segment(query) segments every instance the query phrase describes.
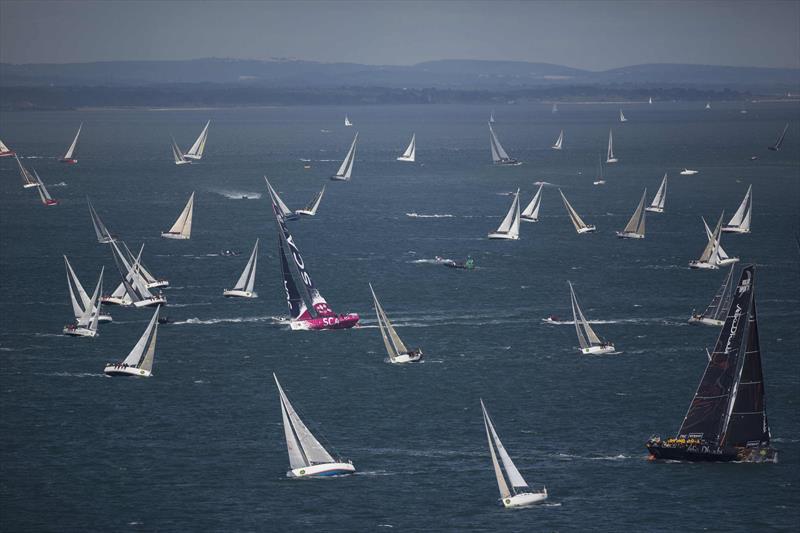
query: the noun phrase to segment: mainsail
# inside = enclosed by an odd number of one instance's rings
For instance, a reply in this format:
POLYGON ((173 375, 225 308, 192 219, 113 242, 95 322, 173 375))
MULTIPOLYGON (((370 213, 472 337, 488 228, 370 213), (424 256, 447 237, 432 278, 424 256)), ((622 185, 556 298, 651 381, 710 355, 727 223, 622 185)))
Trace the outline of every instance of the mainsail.
POLYGON ((158 318, 161 306, 157 306, 153 316, 149 322, 143 334, 128 355, 121 364, 151 372, 155 353, 158 325, 158 318))
POLYGON ((252 293, 254 288, 259 240, 257 237, 257 239, 249 259, 244 270, 237 281, 233 289, 234 290, 244 291, 252 293))
POLYGON ((544 184, 542 183, 531 201, 521 213, 521 218, 530 221, 538 221, 538 217, 541 204, 542 192, 544 184))
POLYGON ((568 281, 570 289, 572 310, 574 322, 580 346, 583 349, 596 346, 601 346, 605 344, 596 334, 583 314, 579 306, 572 284, 568 281))
POLYGON ((571 220, 576 230, 579 231, 588 227, 585 223, 573 208, 566 198, 562 191, 559 188, 559 192, 561 196, 566 209, 571 220))
POLYGON ((387 352, 391 361, 394 361, 400 354, 407 354, 409 350, 400 338, 385 313, 377 297, 371 284, 369 284, 370 289, 373 296, 374 305, 380 330, 387 352))
POLYGON ((307 306, 295 282, 284 251, 283 238, 279 235, 278 239, 279 247, 279 254, 281 258, 281 269, 290 315, 292 319, 296 319, 308 314, 307 306))
POLYGON ((560 150, 563 148, 564 134, 564 130, 562 129, 557 139, 554 144, 551 148, 555 150, 560 150))
POLYGON ((337 172, 331 179, 343 181, 350 180, 354 162, 356 150, 356 145, 358 138, 358 132, 357 132, 347 153, 337 172))
POLYGON ((500 143, 490 122, 489 126, 490 138, 490 144, 492 155, 492 159, 494 163, 498 163, 513 162, 500 143))
POLYGON ((625 123, 623 122, 627 122, 627 118, 624 115, 622 110, 620 108, 619 115, 619 121, 625 123))
POLYGON ((210 120, 209 120, 194 143, 185 154, 182 155, 187 159, 199 160, 202 158, 208 135, 208 131, 210 124, 210 120))
POLYGON ((734 446, 758 445, 769 446, 770 435, 766 411, 760 349, 758 336, 756 306, 754 298, 754 268, 751 264, 743 269, 727 313, 727 317, 693 399, 679 431, 679 435, 703 440, 712 444, 734 446))
POLYGON ((775 145, 768 147, 769 150, 775 151, 779 151, 784 141, 785 136, 788 130, 789 124, 787 122, 782 132, 779 136, 775 144, 775 145))
POLYGON ((408 146, 401 156, 396 159, 399 161, 414 162, 415 160, 416 143, 415 142, 415 134, 412 134, 411 140, 408 146))
POLYGON ((723 229, 723 231, 748 232, 750 231, 751 220, 752 216, 752 185, 750 185, 743 200, 735 213, 728 223, 723 229))
POLYGON ((22 164, 19 158, 15 154, 14 156, 19 168, 20 175, 22 179, 24 188, 36 187, 39 184, 33 174, 26 169, 22 164))
POLYGON ((81 132, 82 127, 82 123, 81 123, 77 132, 72 142, 64 156, 63 155, 62 161, 74 161, 75 150, 77 145, 78 139, 81 132))
POLYGON ((665 202, 667 186, 667 174, 666 172, 654 198, 648 209, 651 211, 662 212, 665 206, 665 202))
POLYGON ((165 235, 163 232, 161 236, 175 236, 184 239, 190 239, 191 235, 193 216, 193 209, 195 193, 193 191, 186 205, 176 221, 165 235))
POLYGON ((508 487, 509 482, 514 490, 528 488, 528 484, 519 472, 505 448, 496 432, 489 415, 482 400, 481 404, 484 422, 489 448, 501 498, 508 498, 512 493, 508 487), (499 455, 504 469, 501 469, 497 459, 497 455, 499 455), (508 483, 504 477, 508 476, 508 483), (505 476, 503 476, 503 470, 505 470, 505 476))
POLYGON ((291 468, 296 469, 317 464, 334 463, 334 459, 316 438, 302 421, 285 394, 275 374, 272 373, 279 391, 283 424, 291 468))
POLYGON ((632 216, 623 230, 624 234, 641 236, 643 238, 645 234, 645 225, 646 213, 644 206, 646 199, 646 194, 647 190, 646 187, 636 209, 632 216))
POLYGON ((615 158, 613 150, 613 133, 610 128, 609 133, 607 152, 607 158, 606 163, 614 163, 619 160, 615 158))
POLYGON ((93 227, 95 232, 98 243, 106 244, 114 240, 107 228, 98 215, 88 197, 87 198, 87 202, 93 227))

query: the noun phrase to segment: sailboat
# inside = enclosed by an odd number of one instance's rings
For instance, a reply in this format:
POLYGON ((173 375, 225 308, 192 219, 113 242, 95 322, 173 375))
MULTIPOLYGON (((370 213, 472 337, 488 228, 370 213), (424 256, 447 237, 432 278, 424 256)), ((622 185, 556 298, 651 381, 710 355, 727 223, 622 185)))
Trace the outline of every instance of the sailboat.
POLYGON ((706 111, 711 109, 711 105, 710 102, 707 102, 705 106, 706 111))
POLYGON ((336 476, 349 474, 356 471, 351 461, 337 460, 327 451, 302 421, 285 394, 274 372, 273 376, 279 392, 283 424, 289 458, 290 468, 286 475, 290 478, 336 476))
POLYGON ((357 132, 345 157, 336 174, 330 177, 331 180, 340 181, 350 181, 354 162, 356 150, 356 145, 358 138, 358 132, 357 132))
POLYGON ((66 256, 64 256, 68 271, 68 280, 72 306, 75 318, 75 324, 66 325, 63 329, 63 333, 68 336, 93 337, 97 336, 97 332, 100 315, 100 309, 101 305, 99 301, 102 290, 103 269, 102 269, 94 292, 91 299, 86 294, 76 277, 70 266, 66 256), (78 301, 73 290, 73 285, 80 291, 81 301, 78 301))
POLYGON ((593 181, 593 185, 602 185, 606 184, 604 173, 604 168, 603 164, 602 155, 598 155, 598 167, 597 178, 593 181))
POLYGON ((397 161, 411 162, 415 162, 415 155, 416 149, 415 138, 415 134, 412 134, 411 140, 408 146, 401 156, 397 157, 397 161))
POLYGON ((334 313, 313 282, 298 248, 283 219, 273 204, 273 209, 278 225, 279 254, 281 258, 281 267, 285 291, 290 312, 290 329, 298 330, 346 329, 355 326, 359 320, 358 313, 338 314, 334 313), (287 257, 291 257, 300 285, 295 282, 294 276, 287 257))
POLYGON ((114 240, 114 238, 100 218, 88 197, 87 198, 87 202, 93 227, 95 232, 98 243, 102 244, 106 244, 114 240))
POLYGON ((63 163, 71 164, 75 164, 78 162, 75 158, 75 151, 78 141, 79 136, 81 132, 82 127, 82 123, 81 123, 73 140, 66 153, 60 160, 63 163))
POLYGON ((688 322, 691 323, 720 327, 724 325, 726 314, 730 306, 730 303, 733 296, 733 286, 732 282, 735 266, 731 266, 728 274, 725 278, 721 286, 708 306, 702 313, 697 313, 693 310, 688 322))
POLYGON ((627 122, 627 119, 624 115, 622 110, 620 108, 619 115, 619 121, 622 123, 627 122))
POLYGON ((724 215, 724 210, 713 232, 707 243, 707 244, 699 259, 690 262, 689 265, 691 269, 718 269, 719 267, 718 261, 719 249, 721 245, 721 231, 722 219, 724 215))
POLYGON ((667 173, 665 173, 660 186, 650 206, 646 207, 646 211, 658 213, 663 213, 664 211, 667 187, 667 173))
MULTIPOLYGON (((718 245, 716 255, 716 262, 717 266, 725 266, 733 264, 739 262, 740 259, 737 257, 730 257, 726 252, 721 245, 718 245)), ((711 239, 713 235, 713 233, 705 221, 704 217, 701 217, 708 240, 711 239)))
POLYGON ((742 202, 733 216, 728 223, 721 228, 723 232, 746 234, 750 232, 752 213, 752 185, 750 185, 742 202))
POLYGON ((350 127, 354 125, 353 124, 349 119, 347 115, 346 114, 344 120, 344 124, 346 127, 350 127))
POLYGON ((141 245, 138 257, 134 257, 127 244, 123 241, 119 241, 122 246, 128 260, 132 265, 134 261, 138 263, 138 267, 139 273, 146 283, 148 289, 169 287, 169 281, 164 278, 156 278, 145 265, 141 257, 143 252, 144 244, 141 245))
POLYGON ((562 150, 563 146, 564 136, 564 130, 562 129, 557 139, 553 145, 552 144, 551 149, 556 150, 562 150))
POLYGON ((33 173, 37 183, 37 190, 39 194, 42 204, 46 206, 53 206, 58 205, 58 201, 53 199, 35 169, 34 169, 33 173))
POLYGON ((183 154, 183 158, 187 160, 201 160, 203 155, 208 136, 208 131, 210 124, 210 120, 209 120, 192 146, 190 147, 188 151, 183 154))
POLYGON ((544 184, 542 183, 531 201, 522 212, 520 216, 521 220, 529 222, 538 222, 538 217, 541 204, 542 191, 544 184))
POLYGON ((184 208, 178 218, 169 230, 161 233, 161 237, 166 239, 187 240, 191 239, 191 234, 193 217, 194 197, 195 193, 193 192, 184 208))
POLYGON ((275 189, 274 189, 266 176, 264 176, 265 181, 273 204, 278 210, 284 220, 295 220, 299 219, 299 215, 292 211, 282 200, 275 189))
POLYGON ((570 204, 561 190, 559 188, 559 192, 569 216, 578 234, 588 233, 596 231, 596 227, 593 225, 587 225, 581 218, 570 204))
POLYGON ((0 140, 0 157, 7 157, 14 156, 16 155, 14 151, 12 150, 0 140))
POLYGON ((152 371, 154 360, 158 326, 158 319, 160 311, 160 306, 158 306, 155 311, 143 334, 128 355, 122 362, 116 363, 108 363, 103 371, 107 376, 136 377, 152 377, 152 371))
POLYGON ((307 206, 302 209, 295 210, 295 214, 298 215, 315 216, 316 213, 325 192, 325 187, 323 184, 323 188, 318 192, 307 206))
POLYGON ((37 187, 38 183, 36 179, 33 174, 24 167, 18 157, 14 155, 16 161, 18 165, 21 178, 23 182, 23 187, 26 188, 37 187))
POLYGON ((779 136, 776 142, 773 146, 768 147, 769 150, 774 151, 779 151, 784 141, 784 139, 788 130, 789 124, 787 122, 782 132, 779 136))
POLYGON ((699 171, 691 169, 685 168, 684 169, 680 171, 680 175, 684 175, 686 176, 691 175, 695 175, 699 173, 699 171))
POLYGON ((510 208, 508 212, 498 228, 495 232, 488 234, 488 239, 498 239, 517 240, 519 236, 520 219, 521 219, 519 200, 519 189, 517 189, 510 208))
POLYGON ((259 296, 254 291, 255 278, 257 262, 259 239, 257 239, 249 259, 244 270, 240 276, 233 289, 228 289, 224 290, 223 295, 227 297, 257 298, 259 296))
POLYGON ((648 104, 652 105, 653 104, 653 100, 652 97, 649 97, 648 102, 648 104))
POLYGON ((559 111, 557 103, 553 103, 551 111, 552 113, 556 113, 559 111))
POLYGON ((622 231, 617 231, 616 233, 619 238, 634 239, 645 239, 645 227, 646 211, 644 207, 646 199, 646 194, 647 190, 646 187, 640 201, 635 211, 625 227, 622 231))
POLYGON ((771 436, 766 409, 765 393, 755 296, 755 268, 751 264, 742 270, 721 331, 694 396, 676 437, 663 440, 658 436, 651 437, 645 445, 653 459, 712 462, 778 462, 778 451, 771 447, 771 436))
POLYGON ((510 157, 502 147, 490 122, 489 126, 490 140, 490 145, 492 156, 492 160, 495 165, 514 166, 522 165, 522 163, 510 157))
POLYGON ((177 144, 173 136, 171 139, 171 146, 174 159, 174 162, 176 165, 191 164, 192 160, 187 158, 183 153, 177 144))
MULTIPOLYGON (((142 251, 132 265, 123 254, 117 245, 116 241, 112 241, 111 244, 113 256, 118 269, 122 277, 125 292, 132 305, 137 308, 158 305, 167 304, 167 299, 161 293, 155 294, 151 293, 144 278, 140 272, 140 267, 139 262, 142 251)), ((122 300, 124 303, 124 296, 122 300)))
POLYGON ((480 400, 491 459, 503 505, 507 508, 522 507, 542 502, 547 499, 548 495, 546 487, 540 492, 530 492, 530 487, 516 467, 497 434, 482 399, 480 400), (501 457, 499 463, 496 455, 501 457), (500 462, 502 462, 503 468, 501 469, 500 462))
POLYGON ((613 147, 613 133, 610 128, 609 133, 606 164, 609 164, 618 162, 618 159, 614 156, 613 147))
POLYGON ((488 122, 492 124, 495 123, 495 119, 493 111, 493 109, 490 113, 489 121, 488 122))
MULTIPOLYGON (((87 313, 93 312, 89 305, 96 307, 100 302, 100 292, 96 301, 89 297, 71 266, 68 260, 67 256, 63 256, 66 268, 69 292, 74 315, 77 322, 81 322, 80 317, 87 313)), ((113 322, 113 317, 98 311, 98 323, 109 323, 113 322)), ((101 278, 104 271, 104 267, 101 271, 101 278)))
POLYGON ((584 355, 596 355, 610 353, 616 351, 613 343, 599 338, 580 309, 572 284, 568 281, 570 290, 573 318, 580 347, 580 352, 584 355))
POLYGON ((389 320, 377 297, 371 284, 369 286, 372 294, 379 327, 389 359, 389 362, 397 364, 419 362, 423 357, 423 353, 421 348, 416 348, 410 351, 400 338, 395 329, 389 320))

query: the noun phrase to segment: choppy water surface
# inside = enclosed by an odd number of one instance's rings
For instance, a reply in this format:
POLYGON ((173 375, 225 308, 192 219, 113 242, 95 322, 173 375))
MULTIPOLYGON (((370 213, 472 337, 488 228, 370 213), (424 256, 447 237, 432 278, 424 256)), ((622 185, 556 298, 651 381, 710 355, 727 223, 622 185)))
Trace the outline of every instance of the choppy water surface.
POLYGON ((45 209, 32 190, 22 190, 13 159, 0 160, 1 227, 0 446, 2 521, 4 530, 338 530, 672 531, 685 527, 718 531, 750 531, 796 527, 800 471, 798 231, 798 110, 787 105, 761 104, 713 106, 658 103, 626 106, 627 124, 617 123, 617 106, 562 105, 556 115, 545 105, 496 107, 496 132, 509 152, 526 163, 513 169, 491 167, 486 126, 489 108, 459 106, 3 113, 1 138, 38 171, 61 205, 45 209), (682 420, 718 330, 685 324, 692 310, 706 306, 725 273, 688 270, 705 245, 701 214, 712 224, 724 208, 730 217, 752 182, 754 193, 753 234, 723 236, 727 253, 757 264, 757 293, 769 415, 781 462, 776 465, 649 464, 643 444, 652 433, 672 434, 682 420), (67 254, 85 286, 92 286, 104 264, 108 291, 119 281, 109 248, 95 242, 86 207, 87 194, 111 230, 133 246, 145 243, 144 260, 152 272, 170 279, 168 314, 175 323, 160 328, 154 378, 147 380, 104 379, 103 364, 123 358, 143 331, 151 311, 110 308, 115 320, 93 340, 59 336, 70 315, 62 254, 67 254), (292 209, 302 207, 324 183, 328 190, 316 217, 289 224, 315 280, 336 312, 361 312, 363 328, 336 332, 291 332, 281 318, 286 312, 277 256, 276 231, 261 176, 267 175, 292 209), (272 371, 309 424, 360 472, 348 478, 298 481, 284 478, 288 463, 272 371), (549 488, 548 505, 510 512, 498 505, 478 399, 483 397, 508 450, 532 486, 549 488), (580 357, 572 324, 546 325, 541 318, 570 315, 567 280, 571 280, 587 314, 622 353, 599 357, 580 357), (370 281, 405 340, 426 350, 424 365, 388 366, 371 309, 370 281), (484 236, 498 225, 518 187, 527 203, 540 181, 546 181, 540 223, 523 225, 518 242, 489 241, 484 236), (665 171, 670 175, 666 214, 648 215, 645 241, 616 240, 646 186, 651 199, 665 171), (235 283, 257 236, 262 240, 255 301, 225 300, 221 291, 235 283), (172 165, 168 136, 188 147, 207 119, 212 120, 206 156, 199 165, 172 165), (189 242, 161 240, 193 190, 196 194, 193 236, 189 242), (356 130, 360 137, 352 183, 329 183, 356 130), (611 126, 619 163, 606 169, 607 186, 591 186, 611 126), (560 188, 597 234, 577 236, 567 218, 555 187, 560 188), (81 120, 84 124, 76 166, 56 163, 81 120), (434 265, 435 256, 460 259, 472 254, 479 268, 469 273, 434 265), (418 164, 394 161, 416 132, 418 164), (782 152, 766 152, 787 120, 793 121, 782 152), (562 153, 547 149, 563 127, 567 136, 562 153), (683 166, 700 170, 697 176, 678 176, 683 166), (225 248, 243 251, 239 258, 219 255, 225 248), (341 126, 346 111, 356 127, 341 126))

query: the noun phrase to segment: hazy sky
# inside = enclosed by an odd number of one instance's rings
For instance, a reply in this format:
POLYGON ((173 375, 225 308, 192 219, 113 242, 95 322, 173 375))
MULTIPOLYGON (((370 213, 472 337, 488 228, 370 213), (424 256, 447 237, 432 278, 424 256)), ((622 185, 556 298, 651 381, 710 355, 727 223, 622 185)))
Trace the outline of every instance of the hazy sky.
POLYGON ((320 61, 402 65, 437 59, 503 59, 553 63, 596 70, 642 63, 667 62, 782 67, 800 67, 800 1, 577 1, 543 2, 501 1, 300 1, 292 2, 144 1, 0 0, 0 61, 16 63, 37 62, 75 62, 129 59, 182 59, 208 57, 263 59, 274 57, 290 57, 320 61))

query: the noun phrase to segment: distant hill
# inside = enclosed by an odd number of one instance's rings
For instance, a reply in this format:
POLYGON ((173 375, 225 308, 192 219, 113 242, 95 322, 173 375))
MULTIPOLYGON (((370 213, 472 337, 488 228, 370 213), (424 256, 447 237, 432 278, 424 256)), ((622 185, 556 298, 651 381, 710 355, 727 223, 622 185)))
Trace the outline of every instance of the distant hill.
POLYGON ((171 61, 121 61, 62 64, 17 64, 0 63, 0 86, 8 87, 85 86, 138 86, 198 83, 252 85, 276 88, 300 87, 307 88, 347 87, 426 88, 482 90, 497 90, 554 85, 627 84, 696 87, 700 86, 737 88, 775 86, 797 88, 800 84, 800 70, 767 68, 671 64, 647 64, 595 72, 551 64, 507 61, 451 60, 430 61, 410 66, 386 66, 349 63, 327 63, 279 58, 270 60, 207 59, 171 61))

